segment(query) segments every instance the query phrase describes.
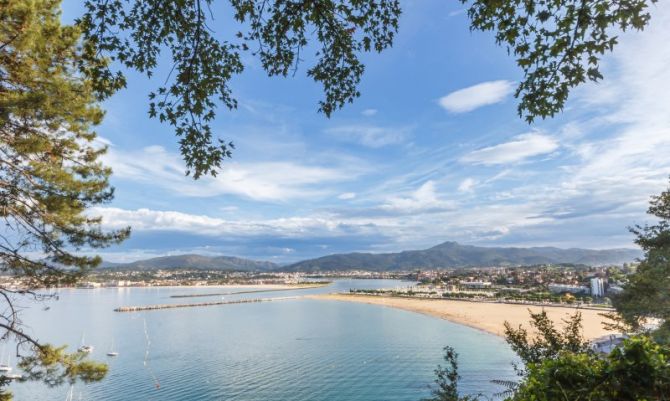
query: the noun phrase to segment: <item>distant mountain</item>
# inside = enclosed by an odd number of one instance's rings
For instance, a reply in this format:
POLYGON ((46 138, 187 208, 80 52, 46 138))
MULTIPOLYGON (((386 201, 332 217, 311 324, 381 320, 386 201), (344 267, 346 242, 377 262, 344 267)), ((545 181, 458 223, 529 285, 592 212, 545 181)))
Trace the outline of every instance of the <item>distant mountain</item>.
POLYGON ((429 249, 380 254, 360 253, 336 254, 303 261, 281 268, 282 271, 336 271, 356 269, 374 271, 408 270, 419 268, 432 268, 528 265, 550 263, 567 263, 593 265, 620 264, 633 261, 642 256, 642 251, 634 249, 622 249, 594 250, 574 248, 564 249, 549 247, 518 248, 484 247, 461 245, 455 242, 446 242, 429 249))
POLYGON ((257 271, 339 271, 356 269, 374 271, 385 271, 436 268, 489 266, 509 266, 551 263, 566 263, 592 265, 620 264, 633 261, 642 256, 642 251, 634 249, 620 249, 594 250, 574 248, 564 249, 549 247, 518 248, 463 246, 455 242, 447 242, 428 249, 379 254, 360 253, 336 254, 303 261, 282 267, 272 262, 252 260, 227 256, 218 256, 212 257, 193 254, 159 257, 122 264, 103 261, 101 268, 131 270, 176 269, 180 268, 212 270, 257 271))
POLYGON ((180 269, 181 268, 211 270, 259 271, 270 270, 276 269, 280 266, 271 262, 261 261, 257 261, 235 257, 221 256, 211 257, 193 254, 159 257, 122 264, 106 262, 101 265, 105 268, 132 270, 180 269))
POLYGON ((101 264, 97 267, 102 269, 109 268, 115 268, 123 265, 123 263, 110 262, 106 261, 103 260, 101 264))

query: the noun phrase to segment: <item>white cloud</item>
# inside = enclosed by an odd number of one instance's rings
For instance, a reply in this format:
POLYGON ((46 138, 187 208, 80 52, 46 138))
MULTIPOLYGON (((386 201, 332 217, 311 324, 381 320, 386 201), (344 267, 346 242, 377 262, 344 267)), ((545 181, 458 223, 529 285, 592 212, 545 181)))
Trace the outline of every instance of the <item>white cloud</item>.
POLYGON ((498 80, 482 83, 452 92, 445 96, 439 99, 439 104, 448 111, 454 113, 462 113, 471 111, 484 106, 494 104, 500 102, 513 91, 513 83, 506 80, 498 80))
POLYGON ((559 146, 556 140, 549 136, 537 133, 528 133, 514 137, 511 141, 477 150, 469 153, 461 158, 461 161, 466 163, 490 165, 512 163, 521 161, 534 156, 550 153, 556 150, 559 146))
POLYGON ((429 180, 422 185, 408 197, 398 197, 389 199, 380 209, 387 211, 393 211, 406 213, 411 212, 430 211, 452 209, 455 207, 455 203, 451 201, 447 201, 439 199, 436 189, 434 181, 429 180))
POLYGON ((90 215, 103 217, 103 226, 110 228, 119 228, 130 226, 136 231, 174 231, 213 236, 227 235, 240 237, 247 236, 264 236, 268 235, 287 236, 296 236, 300 237, 337 231, 341 221, 327 216, 290 217, 284 218, 254 220, 250 219, 226 219, 203 215, 192 214, 175 211, 167 211, 153 210, 144 208, 132 210, 110 207, 97 207, 90 210, 90 215))
POLYGON ((355 179, 363 173, 362 166, 347 162, 344 167, 327 167, 284 161, 263 161, 250 163, 226 162, 221 172, 215 177, 204 177, 197 181, 184 176, 185 167, 177 154, 167 152, 162 146, 149 146, 139 151, 123 152, 113 148, 105 157, 105 163, 112 167, 116 178, 146 183, 174 191, 178 195, 194 197, 209 197, 227 194, 235 195, 254 200, 265 201, 282 201, 326 195, 330 190, 326 185, 355 179))
POLYGON ((477 181, 471 178, 466 178, 459 184, 458 191, 461 192, 470 192, 473 190, 477 183, 477 181))
POLYGON ((370 108, 371 109, 366 109, 361 112, 362 115, 368 117, 370 117, 375 115, 379 112, 377 111, 379 110, 370 108))
POLYGON ((350 200, 355 198, 356 197, 356 193, 350 192, 346 192, 341 194, 338 196, 338 199, 345 200, 350 200))
POLYGON ((341 140, 358 143, 367 147, 378 148, 395 144, 403 143, 407 137, 410 130, 407 128, 401 128, 383 127, 367 125, 346 125, 333 128, 327 129, 327 133, 341 140))
POLYGON ((558 188, 565 196, 557 201, 553 210, 569 216, 594 210, 592 214, 610 218, 624 216, 629 219, 628 225, 648 218, 644 214, 650 194, 657 194, 667 186, 667 179, 670 171, 670 114, 666 109, 670 101, 670 48, 666 44, 670 34, 670 3, 655 7, 649 27, 642 32, 629 32, 621 36, 612 56, 606 60, 604 72, 605 79, 601 83, 588 85, 581 89, 574 100, 580 107, 580 111, 599 111, 595 116, 589 115, 579 128, 579 135, 565 137, 566 141, 572 139, 570 150, 578 162, 567 167, 567 175, 558 188))
MULTIPOLYGON (((305 240, 317 238, 350 238, 353 244, 372 237, 376 243, 359 246, 380 251, 423 248, 446 240, 526 246, 546 245, 608 248, 633 245, 625 226, 644 222, 648 198, 666 188, 670 167, 670 116, 667 110, 670 99, 670 47, 664 44, 670 36, 670 3, 657 6, 651 26, 642 33, 634 32, 623 35, 613 55, 606 56, 605 80, 597 85, 587 85, 571 98, 567 111, 546 124, 554 135, 532 132, 461 155, 459 148, 450 143, 442 149, 428 149, 425 153, 402 159, 401 179, 386 180, 383 186, 371 181, 369 188, 356 194, 356 200, 341 211, 325 210, 329 205, 317 204, 311 212, 309 203, 298 212, 290 207, 276 213, 283 218, 246 217, 244 205, 236 215, 211 208, 225 218, 169 211, 98 208, 108 225, 120 227, 129 224, 137 231, 178 231, 221 238, 241 237, 244 244, 254 244, 253 238, 289 237, 305 240), (457 189, 466 192, 476 188, 478 194, 456 204, 437 185, 442 182, 459 183, 457 189), (458 162, 480 165, 504 165, 488 179, 463 169, 472 167, 458 162), (554 152, 551 162, 519 166, 518 162, 554 152)), ((230 182, 230 175, 221 183, 216 180, 194 183, 182 177, 183 167, 177 155, 168 155, 159 147, 127 155, 115 162, 115 170, 122 170, 124 180, 130 178, 187 193, 191 196, 226 193, 261 199, 300 197, 328 190, 327 202, 350 197, 337 184, 351 176, 360 176, 362 169, 338 162, 332 168, 300 162, 280 164, 261 163, 262 168, 244 163, 230 165, 239 181, 230 182), (279 170, 276 175, 265 175, 265 170, 279 170), (299 183, 290 182, 294 175, 299 183)), ((294 249, 293 258, 300 259, 304 254, 299 240, 287 245, 294 249)), ((335 252, 332 242, 323 241, 317 248, 335 252)), ((360 141, 366 135, 354 135, 360 141)))

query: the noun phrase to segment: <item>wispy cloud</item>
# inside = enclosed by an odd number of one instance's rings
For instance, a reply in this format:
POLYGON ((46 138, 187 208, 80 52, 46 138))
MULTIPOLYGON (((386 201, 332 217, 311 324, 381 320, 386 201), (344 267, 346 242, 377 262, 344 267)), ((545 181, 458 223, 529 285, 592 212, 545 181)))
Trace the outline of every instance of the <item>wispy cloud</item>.
POLYGON ((355 198, 356 197, 356 193, 350 192, 346 192, 341 194, 338 196, 338 199, 343 200, 350 200, 355 198))
POLYGON ((448 111, 454 113, 465 113, 487 105, 498 103, 511 93, 513 89, 513 83, 506 80, 496 80, 482 83, 452 92, 445 96, 439 99, 439 104, 448 111))
MULTIPOLYGON (((603 71, 606 79, 596 85, 587 84, 573 93, 564 113, 551 120, 537 122, 537 130, 517 136, 490 138, 523 125, 512 116, 485 115, 474 125, 467 119, 451 119, 447 125, 423 115, 409 130, 392 128, 402 116, 390 101, 373 120, 356 111, 352 124, 324 132, 324 122, 310 120, 304 125, 290 120, 281 138, 271 126, 262 127, 251 136, 239 129, 238 150, 258 149, 255 160, 239 159, 225 166, 223 176, 194 183, 183 175, 184 167, 178 155, 157 146, 124 152, 113 147, 111 153, 120 201, 117 208, 98 208, 92 212, 103 215, 106 226, 132 225, 135 231, 127 246, 138 249, 156 244, 163 247, 159 254, 179 249, 182 253, 206 249, 242 256, 267 255, 273 260, 295 260, 326 253, 356 251, 392 251, 423 248, 447 240, 469 243, 523 246, 547 245, 606 248, 634 246, 626 226, 644 222, 649 196, 666 188, 670 165, 670 115, 666 110, 670 100, 670 47, 665 45, 670 34, 670 3, 657 5, 651 25, 643 32, 625 33, 614 53, 604 57, 603 71), (145 184, 148 191, 163 188, 167 201, 142 209, 143 204, 123 197, 125 180, 145 184), (184 198, 235 194, 235 209, 225 210, 217 198, 202 213, 188 202, 206 205, 209 200, 184 198), (331 155, 333 137, 365 146, 348 146, 350 160, 343 154, 331 155), (390 146, 411 141, 416 147, 397 152, 390 146), (370 164, 380 160, 390 160, 381 169, 370 164), (445 126, 452 130, 443 136, 445 126)), ((495 91, 472 91, 473 87, 449 94, 443 107, 452 112, 462 112, 504 100, 513 84, 506 81, 495 91)), ((434 95, 422 91, 425 100, 434 95)))
POLYGON ((361 113, 363 116, 370 117, 375 115, 379 112, 377 111, 379 110, 370 108, 362 111, 361 113))
POLYGON ((465 14, 466 10, 467 9, 459 9, 457 10, 451 11, 448 13, 448 17, 454 17, 460 15, 465 14))
POLYGON ((160 146, 151 146, 137 151, 123 151, 113 148, 105 158, 105 162, 113 168, 115 178, 145 183, 171 190, 177 195, 192 197, 209 197, 228 194, 259 201, 284 201, 325 195, 333 190, 327 187, 335 183, 349 181, 363 174, 362 166, 347 162, 344 166, 321 166, 289 161, 264 161, 243 163, 235 162, 228 162, 216 178, 204 177, 197 181, 184 176, 185 168, 179 156, 169 152, 160 146))
POLYGON ((264 236, 271 235, 292 236, 315 235, 335 231, 341 223, 333 219, 318 216, 300 217, 292 217, 256 220, 248 219, 226 219, 203 215, 199 215, 174 211, 153 210, 144 208, 133 210, 109 207, 100 207, 91 209, 91 215, 102 216, 105 227, 117 228, 130 226, 137 231, 168 231, 187 232, 195 234, 217 236, 224 235, 247 236, 264 236))
POLYGON ((558 142, 550 136, 537 133, 528 133, 514 137, 511 141, 488 147, 483 148, 469 153, 462 157, 461 161, 467 163, 489 165, 512 163, 518 162, 536 156, 551 153, 559 147, 558 142))
POLYGON ((385 127, 370 125, 345 125, 328 129, 325 131, 330 135, 340 140, 358 143, 364 146, 372 148, 378 148, 395 144, 403 143, 410 133, 410 129, 406 127, 385 127))
POLYGON ((670 36, 670 7, 665 4, 654 9, 654 18, 647 29, 641 33, 633 32, 623 35, 604 72, 605 76, 604 85, 589 85, 580 92, 575 100, 582 110, 608 110, 592 117, 583 124, 585 132, 576 139, 570 148, 579 162, 568 168, 568 175, 561 186, 561 191, 567 192, 571 197, 557 204, 552 211, 563 217, 579 215, 592 210, 591 216, 600 216, 604 219, 626 217, 630 224, 645 218, 643 214, 650 195, 659 193, 666 186, 670 171, 670 115, 667 111, 667 106, 670 102, 670 71, 666 68, 670 61, 670 48, 665 44, 670 36))

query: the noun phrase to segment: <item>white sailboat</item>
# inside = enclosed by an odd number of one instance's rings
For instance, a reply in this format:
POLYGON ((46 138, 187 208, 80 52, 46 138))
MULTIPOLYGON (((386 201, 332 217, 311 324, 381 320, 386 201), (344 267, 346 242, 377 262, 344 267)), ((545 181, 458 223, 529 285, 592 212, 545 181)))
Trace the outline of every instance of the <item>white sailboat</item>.
POLYGON ((89 353, 93 352, 94 348, 92 345, 86 345, 85 342, 85 338, 83 332, 82 334, 81 345, 78 350, 80 352, 89 353))
POLYGON ((107 352, 107 356, 114 357, 118 356, 119 354, 114 348, 114 341, 112 338, 112 344, 109 351, 107 352))
POLYGON ((4 362, 5 350, 5 346, 3 346, 2 355, 1 357, 0 355, 0 374, 2 374, 7 373, 12 371, 12 368, 10 364, 10 359, 9 361, 10 356, 8 353, 7 357, 7 361, 6 365, 4 362))
MULTIPOLYGON (((10 357, 11 359, 11 353, 8 353, 7 358, 7 363, 5 364, 0 364, 0 375, 1 375, 8 379, 13 380, 21 379, 23 375, 14 373, 15 374, 9 373, 12 371, 11 362, 10 357)), ((4 353, 4 348, 3 350, 3 355, 4 353)))

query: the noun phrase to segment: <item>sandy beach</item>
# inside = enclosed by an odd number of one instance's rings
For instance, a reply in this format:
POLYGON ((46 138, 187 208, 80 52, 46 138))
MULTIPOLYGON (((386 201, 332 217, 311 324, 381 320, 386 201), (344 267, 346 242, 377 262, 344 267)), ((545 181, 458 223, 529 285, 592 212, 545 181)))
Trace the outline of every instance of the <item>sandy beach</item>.
MULTIPOLYGON (((309 295, 307 298, 325 300, 354 302, 386 306, 429 315, 472 327, 500 336, 504 336, 504 322, 507 321, 516 327, 521 324, 528 328, 529 314, 528 309, 536 312, 542 311, 542 307, 538 306, 495 303, 474 302, 450 300, 405 298, 361 295, 334 294, 309 295)), ((584 336, 588 339, 596 338, 610 333, 603 328, 601 323, 606 319, 599 315, 605 311, 586 309, 580 309, 583 319, 584 336)), ((544 308, 551 319, 562 324, 562 320, 575 312, 577 308, 548 306, 544 308)))

